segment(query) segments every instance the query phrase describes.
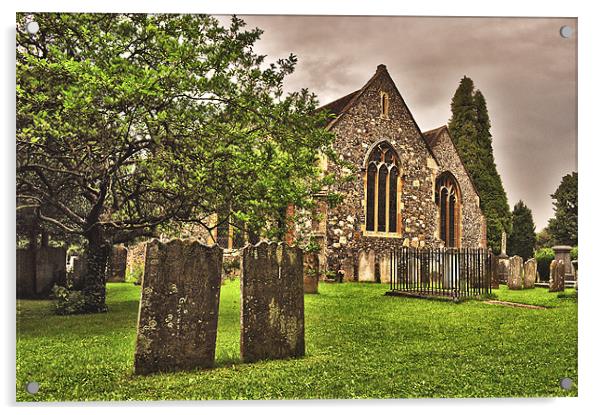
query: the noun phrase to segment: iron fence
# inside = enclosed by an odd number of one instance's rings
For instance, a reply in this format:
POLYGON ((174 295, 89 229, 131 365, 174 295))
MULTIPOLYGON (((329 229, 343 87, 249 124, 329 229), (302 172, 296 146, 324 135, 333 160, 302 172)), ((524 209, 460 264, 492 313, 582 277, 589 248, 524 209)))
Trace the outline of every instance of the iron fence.
POLYGON ((426 296, 449 297, 456 299, 478 296, 491 293, 491 287, 493 259, 491 252, 485 249, 459 248, 447 248, 435 249, 403 247, 392 249, 390 254, 391 260, 391 271, 390 288, 392 293, 407 293, 426 296))

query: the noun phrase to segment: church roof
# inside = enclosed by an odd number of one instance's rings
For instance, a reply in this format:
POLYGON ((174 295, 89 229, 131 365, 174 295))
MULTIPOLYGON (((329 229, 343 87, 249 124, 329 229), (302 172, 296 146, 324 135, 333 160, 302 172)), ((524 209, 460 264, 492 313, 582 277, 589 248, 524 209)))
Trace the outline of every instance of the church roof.
MULTIPOLYGON (((334 114, 334 118, 330 120, 326 126, 326 130, 332 128, 345 113, 353 106, 355 102, 372 83, 382 75, 387 76, 390 80, 401 100, 403 104, 406 108, 416 128, 426 143, 426 140, 416 122, 413 115, 407 106, 395 83, 391 78, 385 64, 379 64, 375 73, 362 88, 320 107, 315 111, 327 110, 332 114, 334 114)), ((437 163, 438 161, 430 146, 427 144, 427 150, 437 163)))

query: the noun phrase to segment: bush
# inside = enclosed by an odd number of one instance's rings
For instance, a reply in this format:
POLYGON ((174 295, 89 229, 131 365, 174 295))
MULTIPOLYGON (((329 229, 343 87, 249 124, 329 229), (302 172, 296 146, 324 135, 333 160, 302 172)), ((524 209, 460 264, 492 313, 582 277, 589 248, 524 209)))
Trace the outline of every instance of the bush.
POLYGON ((131 265, 133 266, 127 268, 126 273, 126 282, 132 282, 137 285, 140 285, 144 271, 144 264, 140 262, 136 262, 131 265))
POLYGON ((545 281, 549 281, 549 275, 550 265, 555 256, 554 252, 552 248, 541 248, 535 252, 535 258, 537 261, 537 270, 539 274, 540 280, 545 281))
POLYGON ((52 290, 52 299, 54 300, 55 312, 60 315, 76 314, 83 313, 85 309, 85 299, 82 291, 72 290, 62 286, 55 285, 52 290))
POLYGON ((578 260, 578 246, 576 246, 572 248, 570 252, 570 256, 571 260, 578 260))

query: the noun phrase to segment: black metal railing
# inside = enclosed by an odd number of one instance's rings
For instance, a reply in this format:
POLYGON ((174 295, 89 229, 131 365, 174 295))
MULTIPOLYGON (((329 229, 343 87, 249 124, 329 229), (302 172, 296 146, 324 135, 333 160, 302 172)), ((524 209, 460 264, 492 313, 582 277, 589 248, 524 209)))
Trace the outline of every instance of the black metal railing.
POLYGON ((392 249, 390 254, 391 262, 391 279, 390 286, 391 292, 408 293, 429 296, 435 296, 450 297, 456 299, 478 296, 491 293, 491 285, 493 258, 491 252, 485 249, 459 248, 446 248, 436 249, 403 247, 392 249))

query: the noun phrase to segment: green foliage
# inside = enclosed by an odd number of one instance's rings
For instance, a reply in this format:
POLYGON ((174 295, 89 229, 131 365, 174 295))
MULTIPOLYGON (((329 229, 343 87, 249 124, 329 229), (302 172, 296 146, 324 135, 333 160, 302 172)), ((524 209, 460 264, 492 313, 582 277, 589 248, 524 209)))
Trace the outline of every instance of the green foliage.
POLYGON ((571 260, 578 260, 578 246, 574 246, 571 250, 570 252, 570 256, 571 260))
POLYGON ((126 274, 125 281, 130 282, 136 284, 140 284, 144 273, 144 263, 140 262, 135 262, 126 268, 126 274))
POLYGON ((492 142, 490 131, 491 126, 486 103, 484 96, 478 89, 475 93, 473 81, 464 75, 455 93, 451 103, 452 115, 448 125, 452 138, 462 160, 479 194, 481 202, 481 208, 487 221, 487 233, 488 245, 498 254, 501 247, 501 237, 503 230, 509 235, 511 228, 511 216, 506 194, 493 157, 492 142))
POLYGON ((531 211, 521 199, 514 207, 512 214, 512 231, 508 239, 508 253, 510 256, 519 255, 525 260, 533 257, 533 254, 536 240, 535 227, 531 211))
POLYGON ((539 274, 540 280, 545 281, 549 280, 550 265, 555 256, 554 252, 552 248, 541 248, 536 251, 534 257, 537 261, 537 269, 539 274))
POLYGON ((79 314, 84 312, 86 307, 84 294, 80 291, 71 289, 61 286, 55 285, 52 290, 51 297, 54 301, 54 309, 57 315, 64 315, 79 314))
POLYGON ((18 13, 17 18, 16 100, 17 194, 19 208, 35 210, 37 218, 66 234, 78 235, 86 239, 86 255, 94 265, 84 281, 84 290, 97 291, 95 308, 101 309, 104 301, 104 271, 108 245, 155 235, 160 225, 192 222, 209 229, 215 226, 210 219, 216 213, 228 212, 227 218, 257 233, 271 231, 280 211, 290 205, 308 209, 314 205, 313 195, 334 178, 322 176, 317 162, 322 155, 337 163, 332 146, 334 135, 322 128, 328 115, 316 112, 317 97, 307 89, 284 94, 284 79, 293 72, 298 59, 293 54, 272 64, 253 50, 263 31, 256 28, 247 30, 244 21, 234 16, 224 27, 216 18, 204 15, 148 14, 18 13), (40 25, 39 35, 31 36, 24 27, 32 18, 40 25))
POLYGON ((129 284, 108 284, 108 313, 93 315, 57 316, 50 313, 48 301, 21 301, 17 302, 16 401, 23 401, 269 399, 317 399, 453 397, 577 396, 578 389, 564 391, 557 385, 560 378, 569 377, 578 384, 577 359, 577 303, 540 289, 513 291, 503 286, 495 292, 500 300, 552 307, 545 310, 531 310, 490 305, 479 301, 456 303, 384 296, 387 284, 321 284, 319 296, 305 296, 306 356, 298 359, 265 361, 244 365, 240 360, 240 281, 227 281, 221 289, 215 369, 132 377, 133 357, 140 288, 129 284), (26 394, 22 384, 32 379, 38 381, 42 387, 37 395, 26 394), (404 382, 390 382, 401 377, 404 382))
POLYGON ((552 236, 549 231, 547 227, 546 227, 536 234, 536 238, 535 249, 537 250, 541 248, 547 247, 551 248, 554 244, 552 236))
POLYGON ((554 240, 555 244, 573 246, 578 244, 578 173, 573 172, 563 177, 561 183, 557 189, 551 196, 554 201, 554 205, 555 217, 549 220, 548 227, 551 234, 554 240))

